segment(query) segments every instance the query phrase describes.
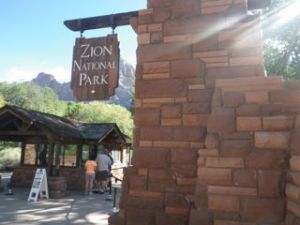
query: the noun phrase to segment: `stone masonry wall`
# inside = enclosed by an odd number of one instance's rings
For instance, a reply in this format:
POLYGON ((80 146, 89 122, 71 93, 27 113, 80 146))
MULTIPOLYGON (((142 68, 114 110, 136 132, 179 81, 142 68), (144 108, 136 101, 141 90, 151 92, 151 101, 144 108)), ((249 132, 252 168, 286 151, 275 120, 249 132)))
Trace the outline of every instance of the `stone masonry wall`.
MULTIPOLYGON (((206 211, 196 211, 191 209, 200 205, 207 197, 201 198, 201 185, 199 178, 202 172, 198 168, 197 161, 199 149, 204 149, 208 122, 211 112, 213 96, 217 79, 223 79, 253 77, 261 77, 265 75, 263 63, 259 17, 247 14, 247 0, 148 0, 148 9, 140 11, 138 18, 132 19, 131 23, 138 36, 136 81, 135 118, 133 167, 125 171, 119 215, 110 218, 110 224, 135 225, 180 225, 192 223, 202 214, 205 218, 212 213, 207 211, 207 204, 203 202, 206 211), (200 202, 194 202, 198 196, 200 202), (198 214, 194 220, 194 214, 198 214)), ((197 224, 205 225, 203 221, 197 224)))
POLYGON ((206 148, 199 150, 197 187, 194 199, 196 207, 192 210, 191 217, 192 224, 213 225, 258 225, 262 224, 281 225, 286 220, 288 225, 295 225, 299 210, 299 189, 297 179, 297 165, 299 161, 296 155, 299 140, 297 129, 299 125, 300 100, 299 83, 283 82, 281 78, 276 77, 270 78, 263 77, 261 78, 243 78, 223 80, 217 80, 214 94, 212 111, 208 124, 208 133, 206 139, 206 148), (289 159, 291 169, 289 171, 289 159), (293 155, 290 159, 291 150, 293 155))

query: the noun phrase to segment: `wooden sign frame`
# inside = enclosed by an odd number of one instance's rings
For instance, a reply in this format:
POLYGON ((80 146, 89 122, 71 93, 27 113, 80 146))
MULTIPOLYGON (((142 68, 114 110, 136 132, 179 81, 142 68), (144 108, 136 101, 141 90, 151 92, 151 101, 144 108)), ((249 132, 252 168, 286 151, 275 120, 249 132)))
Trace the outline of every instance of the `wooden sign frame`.
POLYGON ((78 101, 101 100, 107 100, 111 96, 115 94, 115 90, 118 86, 119 76, 119 69, 120 57, 119 42, 116 33, 105 37, 91 38, 77 38, 73 50, 72 70, 71 87, 74 96, 78 101))

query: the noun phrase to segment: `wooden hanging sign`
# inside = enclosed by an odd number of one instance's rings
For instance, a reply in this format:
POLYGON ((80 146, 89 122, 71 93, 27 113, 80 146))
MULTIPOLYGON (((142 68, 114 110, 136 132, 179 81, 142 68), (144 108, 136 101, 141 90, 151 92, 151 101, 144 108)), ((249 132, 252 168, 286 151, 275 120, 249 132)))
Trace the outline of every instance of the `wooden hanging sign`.
POLYGON ((71 86, 75 98, 80 101, 99 100, 105 100, 114 94, 115 88, 118 88, 119 72, 119 42, 116 34, 115 34, 104 37, 96 38, 78 38, 73 49, 72 73, 71 86))

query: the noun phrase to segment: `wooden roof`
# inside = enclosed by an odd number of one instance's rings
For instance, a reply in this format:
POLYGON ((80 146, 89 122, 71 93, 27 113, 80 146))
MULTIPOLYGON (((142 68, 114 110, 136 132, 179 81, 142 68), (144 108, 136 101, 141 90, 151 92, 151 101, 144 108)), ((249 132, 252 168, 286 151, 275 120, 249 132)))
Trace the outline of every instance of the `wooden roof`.
POLYGON ((120 130, 116 123, 108 123, 86 124, 72 121, 65 118, 54 115, 26 109, 20 107, 9 105, 7 105, 0 109, 0 140, 24 141, 24 137, 35 136, 42 136, 46 138, 50 135, 63 142, 65 140, 76 140, 94 142, 98 143, 109 137, 111 141, 115 141, 121 144, 127 144, 126 137, 120 130))

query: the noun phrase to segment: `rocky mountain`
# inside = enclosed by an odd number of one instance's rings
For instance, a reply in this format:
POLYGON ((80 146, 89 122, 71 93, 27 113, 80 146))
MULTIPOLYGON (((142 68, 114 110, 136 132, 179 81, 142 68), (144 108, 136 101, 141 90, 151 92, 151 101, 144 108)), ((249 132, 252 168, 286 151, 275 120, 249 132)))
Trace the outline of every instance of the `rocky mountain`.
MULTIPOLYGON (((127 108, 131 107, 133 96, 133 92, 132 92, 135 80, 135 71, 133 66, 127 63, 123 59, 120 62, 120 70, 119 87, 115 91, 115 95, 110 98, 107 102, 121 105, 127 108)), ((40 86, 52 88, 57 95, 58 95, 61 100, 71 101, 75 101, 75 98, 73 96, 72 91, 70 87, 70 82, 65 83, 61 83, 56 80, 54 75, 48 74, 43 72, 38 74, 36 78, 34 78, 31 82, 40 86)))

